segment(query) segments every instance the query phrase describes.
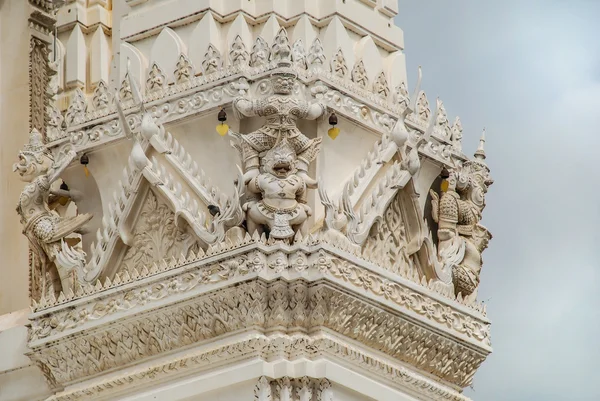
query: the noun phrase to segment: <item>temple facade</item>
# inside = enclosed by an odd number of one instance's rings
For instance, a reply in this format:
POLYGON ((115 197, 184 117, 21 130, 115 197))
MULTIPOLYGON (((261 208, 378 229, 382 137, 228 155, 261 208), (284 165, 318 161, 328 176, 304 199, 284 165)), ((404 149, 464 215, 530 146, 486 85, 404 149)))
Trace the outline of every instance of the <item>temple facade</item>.
POLYGON ((8 189, 2 200, 3 253, 10 262, 2 284, 0 327, 0 400, 149 400, 184 401, 254 399, 258 401, 469 400, 462 392, 492 349, 486 307, 476 299, 483 253, 492 235, 480 223, 491 178, 485 159, 485 135, 472 158, 462 153, 462 122, 456 116, 451 123, 442 100, 430 98, 421 89, 421 71, 406 71, 402 30, 393 23, 398 10, 397 0, 6 0, 0 7, 0 41, 10 43, 5 26, 21 29, 18 63, 6 68, 8 53, 0 49, 3 91, 8 78, 16 89, 2 93, 2 137, 2 179, 8 189), (11 114, 5 110, 14 95, 23 107, 11 114))

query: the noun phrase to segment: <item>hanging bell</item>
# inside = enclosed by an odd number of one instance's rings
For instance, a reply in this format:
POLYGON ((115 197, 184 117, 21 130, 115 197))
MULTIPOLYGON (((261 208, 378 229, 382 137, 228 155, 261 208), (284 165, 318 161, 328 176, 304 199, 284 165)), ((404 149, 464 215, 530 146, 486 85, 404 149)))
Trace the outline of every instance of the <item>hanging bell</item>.
POLYGON ((229 130, 229 126, 228 125, 224 123, 227 119, 227 115, 224 109, 222 107, 218 114, 218 121, 221 123, 216 126, 216 130, 221 136, 225 136, 229 130))
POLYGON ((336 139, 340 132, 340 129, 335 126, 338 124, 338 120, 337 115, 333 112, 332 112, 329 117, 329 123, 332 127, 328 130, 328 134, 331 139, 334 140, 336 139))
POLYGON ((89 171, 87 167, 87 166, 89 163, 89 157, 85 154, 83 154, 80 158, 80 164, 82 164, 84 168, 84 171, 87 178, 89 175, 89 171))
POLYGON ((440 186, 440 190, 443 192, 447 192, 449 185, 448 179, 450 176, 450 174, 446 167, 443 167, 442 172, 441 170, 440 176, 442 179, 440 186))
MULTIPOLYGON (((64 206, 68 203, 69 199, 69 197, 61 194, 58 199, 58 203, 62 206, 64 206)), ((60 190, 69 192, 69 188, 67 184, 63 181, 60 186, 60 190)))

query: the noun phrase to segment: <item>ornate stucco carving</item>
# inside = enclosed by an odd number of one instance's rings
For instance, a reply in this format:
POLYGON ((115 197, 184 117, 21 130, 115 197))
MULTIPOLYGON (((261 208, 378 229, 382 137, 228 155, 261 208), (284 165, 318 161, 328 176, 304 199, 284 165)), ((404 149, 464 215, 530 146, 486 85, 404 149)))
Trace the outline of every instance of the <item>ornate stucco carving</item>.
POLYGON ((366 70, 364 66, 363 59, 357 61, 352 70, 351 75, 351 80, 355 83, 360 87, 364 89, 368 88, 369 82, 366 70))
POLYGON ((30 129, 37 129, 44 137, 46 134, 46 125, 47 121, 46 112, 46 107, 49 103, 49 98, 47 95, 47 90, 50 80, 48 62, 48 43, 36 37, 31 37, 30 42, 29 80, 30 85, 29 89, 30 103, 30 129))
POLYGON ((85 114, 88 108, 87 104, 87 100, 85 95, 81 89, 77 89, 72 93, 71 103, 70 103, 65 116, 65 119, 67 126, 77 125, 82 123, 85 119, 85 114))
POLYGON ((452 266, 453 281, 456 295, 462 294, 463 297, 475 298, 482 264, 481 254, 487 246, 491 236, 488 230, 480 224, 481 214, 485 206, 485 195, 492 182, 489 169, 485 162, 484 139, 483 135, 479 147, 473 160, 466 162, 460 170, 451 171, 449 176, 447 189, 443 190, 441 197, 431 189, 433 219, 438 223, 438 252, 440 260, 449 262, 452 266))
POLYGON ((316 181, 308 175, 309 165, 316 157, 320 149, 321 138, 309 139, 297 127, 297 119, 316 119, 325 113, 323 104, 309 102, 296 98, 293 93, 297 75, 290 67, 291 51, 285 31, 280 29, 272 50, 273 57, 280 60, 280 68, 272 74, 270 85, 274 94, 259 100, 253 100, 248 97, 240 97, 234 100, 233 105, 237 114, 241 116, 265 116, 266 120, 263 126, 256 131, 246 134, 233 134, 238 140, 243 166, 243 180, 247 187, 247 192, 257 196, 247 200, 244 209, 246 213, 248 231, 262 233, 267 226, 273 238, 281 239, 292 238, 298 231, 304 235, 308 234, 307 219, 312 213, 310 208, 306 203, 306 189, 316 187, 316 181))
POLYGON ((190 81, 194 77, 195 73, 195 68, 189 59, 185 54, 181 54, 177 62, 175 72, 174 70, 175 81, 177 84, 186 83, 190 81))
POLYGON ((75 288, 78 272, 74 272, 68 261, 70 259, 85 260, 85 253, 77 246, 82 238, 74 234, 80 232, 84 224, 93 216, 85 214, 72 217, 61 216, 55 209, 58 197, 71 197, 68 191, 54 190, 50 187, 60 176, 63 171, 75 157, 76 153, 71 149, 59 155, 57 159, 44 147, 41 133, 34 129, 30 135, 29 142, 19 154, 19 160, 12 168, 20 174, 21 179, 27 183, 19 198, 17 209, 23 225, 23 232, 29 240, 34 253, 36 262, 32 267, 34 271, 31 275, 33 288, 32 293, 59 295, 61 291, 65 293, 72 292, 75 288))
POLYGON ((217 48, 211 44, 209 44, 202 63, 203 70, 204 74, 211 74, 217 72, 223 66, 223 62, 221 58, 221 54, 217 48))
POLYGON ((334 399, 331 383, 326 379, 316 379, 305 376, 297 379, 291 378, 286 376, 282 378, 274 380, 270 380, 262 375, 257 381, 254 390, 254 397, 255 401, 290 401, 294 400, 303 401, 311 401, 314 399, 318 401, 333 401, 334 399))
POLYGON ((326 62, 326 58, 324 52, 322 44, 319 38, 316 38, 311 45, 308 55, 307 60, 309 66, 314 69, 317 68, 323 68, 326 62))
POLYGON ((236 66, 245 66, 249 64, 250 56, 242 39, 240 35, 237 35, 234 39, 233 43, 231 44, 231 48, 229 54, 229 58, 231 65, 236 66))
POLYGON ((109 91, 107 84, 102 80, 100 80, 97 85, 94 91, 92 99, 92 104, 95 110, 99 110, 104 109, 109 107, 111 100, 112 96, 109 91))
POLYGON ((122 272, 127 271, 130 275, 135 269, 140 270, 144 267, 158 262, 163 259, 174 257, 178 258, 183 256, 187 259, 191 252, 197 253, 198 247, 195 237, 175 225, 175 216, 168 207, 157 199, 153 192, 149 191, 133 235, 133 245, 128 250, 122 262, 123 266, 118 270, 122 272))
POLYGON ((166 76, 160 66, 155 62, 150 68, 148 73, 148 77, 146 81, 146 90, 151 93, 151 92, 155 92, 165 88, 167 84, 166 76))
POLYGON ((338 49, 334 55, 331 62, 331 72, 335 75, 342 78, 346 77, 348 74, 348 68, 343 54, 342 49, 338 49))
MULTIPOLYGON (((83 272, 83 281, 71 290, 40 292, 34 296, 30 338, 31 355, 55 389, 67 386, 54 397, 59 400, 118 396, 159 379, 160 383, 254 358, 285 364, 303 357, 308 361, 334 361, 395 388, 407 389, 428 399, 467 400, 460 394, 490 350, 490 326, 483 307, 464 291, 473 277, 472 258, 450 257, 445 244, 434 244, 423 215, 424 187, 418 185, 432 173, 418 175, 425 157, 431 170, 440 167, 484 181, 481 155, 471 163, 460 153, 461 121, 449 127, 447 113, 439 100, 433 113, 419 84, 411 97, 404 81, 386 61, 369 59, 375 53, 359 52, 334 38, 345 37, 345 24, 331 25, 321 32, 308 25, 295 25, 293 46, 277 18, 270 18, 262 31, 270 43, 257 36, 250 50, 248 15, 234 20, 219 20, 196 53, 206 51, 205 57, 192 57, 185 45, 169 55, 169 62, 140 67, 144 97, 127 70, 116 103, 107 100, 100 80, 88 107, 84 92, 76 93, 67 113, 68 132, 62 131, 61 116, 55 114, 48 129, 51 148, 71 143, 78 152, 104 151, 103 146, 127 137, 134 144, 112 201, 108 205, 86 263, 76 257, 80 249, 61 248, 71 269, 83 272), (243 158, 235 190, 225 196, 200 168, 194 146, 184 149, 177 127, 168 132, 164 125, 205 116, 232 104, 237 117, 259 117, 239 124, 240 134, 230 131, 243 158), (348 125, 378 137, 368 154, 333 185, 324 185, 309 175, 323 166, 315 163, 326 124, 299 122, 321 117, 329 107, 348 125), (309 206, 322 202, 325 217, 312 226, 309 206), (226 37, 213 34, 231 22, 226 37)), ((306 377, 278 376, 257 381, 257 400, 332 400, 330 382, 306 377)), ((461 201, 476 202, 484 198, 457 185, 454 189, 461 201)), ((486 239, 469 238, 457 229, 456 238, 472 243, 480 254, 486 239)), ((231 186, 230 177, 217 183, 231 186)), ((152 30, 142 39, 152 42, 152 30)), ((385 45, 376 51, 389 55, 385 45)), ((447 212, 435 207, 438 217, 447 212)), ((197 129, 204 134, 205 122, 197 129)))
POLYGON ((459 117, 457 116, 451 128, 451 139, 453 147, 458 151, 462 151, 462 132, 463 130, 461 121, 459 117))
POLYGON ((178 358, 169 359, 168 363, 155 363, 148 369, 137 369, 115 378, 108 378, 83 389, 68 390, 57 394, 51 401, 73 401, 99 394, 104 395, 161 381, 184 374, 198 374, 212 368, 216 362, 223 363, 244 360, 244 358, 265 357, 273 355, 285 355, 290 358, 301 357, 314 359, 324 356, 330 357, 343 363, 351 363, 356 370, 386 380, 395 385, 405 387, 412 391, 423 392, 433 400, 470 401, 468 397, 460 394, 457 390, 384 359, 379 356, 348 344, 341 344, 324 335, 314 338, 303 336, 257 336, 250 339, 213 348, 207 351, 189 352, 178 358))
POLYGON ((255 67, 260 67, 265 66, 268 64, 270 57, 270 49, 266 41, 261 37, 257 36, 250 55, 250 66, 255 67))
MULTIPOLYGON (((487 347, 480 344, 478 352, 456 342, 439 336, 434 330, 416 325, 396 314, 392 314, 327 285, 307 286, 308 291, 290 291, 290 284, 280 280, 267 284, 259 280, 253 280, 195 298, 193 303, 176 304, 119 321, 120 331, 110 330, 111 325, 105 325, 92 331, 85 331, 77 337, 67 336, 41 346, 40 341, 31 343, 33 360, 47 367, 55 383, 67 384, 127 363, 136 362, 160 353, 171 351, 248 327, 278 328, 284 332, 295 327, 302 327, 313 332, 323 326, 341 336, 350 338, 367 347, 383 352, 400 361, 405 362, 457 385, 464 386, 468 384, 477 366, 483 361, 487 347), (303 313, 298 314, 297 304, 305 305, 303 313), (107 343, 119 351, 111 353, 107 343)), ((422 316, 448 324, 448 319, 454 319, 452 310, 427 306, 426 299, 401 293, 397 295, 398 301, 422 311, 422 316)), ((350 281, 356 281, 360 287, 380 292, 380 296, 394 298, 395 287, 386 288, 385 282, 362 278, 345 273, 342 267, 340 274, 350 281)), ((174 294, 189 283, 184 274, 183 281, 170 280, 165 283, 164 292, 174 294)), ((474 327, 473 320, 452 323, 452 327, 459 327, 475 335, 485 335, 474 327)), ((122 311, 119 303, 109 302, 100 312, 116 313, 122 311)), ((234 270, 223 266, 231 278, 235 276, 234 270)), ((134 299, 125 293, 124 302, 130 302, 134 299)), ((146 300, 152 297, 145 293, 146 300)), ((330 268, 338 269, 335 264, 330 268)))
POLYGON ((294 42, 292 49, 292 58, 294 65, 298 68, 303 69, 307 69, 308 66, 306 53, 302 39, 299 39, 294 42))
POLYGON ((374 93, 384 98, 387 98, 390 92, 388 83, 384 72, 380 72, 382 73, 378 74, 373 85, 373 89, 374 93))

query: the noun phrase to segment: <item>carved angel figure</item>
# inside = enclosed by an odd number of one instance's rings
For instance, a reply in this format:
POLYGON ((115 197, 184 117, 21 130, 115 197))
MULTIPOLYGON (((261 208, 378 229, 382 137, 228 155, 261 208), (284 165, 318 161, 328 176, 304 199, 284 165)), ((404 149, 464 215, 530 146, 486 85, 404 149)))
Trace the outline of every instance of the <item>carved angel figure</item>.
POLYGON ((23 227, 23 232, 29 240, 36 256, 41 264, 42 282, 47 272, 52 280, 55 292, 65 291, 73 286, 73 274, 61 261, 65 258, 76 258, 85 262, 85 253, 73 247, 80 242, 80 238, 68 238, 72 234, 81 232, 84 225, 93 217, 89 214, 83 214, 72 217, 62 217, 51 208, 56 196, 69 196, 69 193, 61 193, 51 190, 51 185, 76 156, 75 150, 71 150, 59 160, 55 161, 43 143, 41 134, 35 128, 30 134, 29 142, 19 154, 19 161, 13 165, 13 170, 19 172, 22 180, 28 183, 25 187, 20 196, 17 208, 23 227))
POLYGON ((490 177, 488 167, 479 159, 465 163, 464 169, 460 173, 453 171, 448 179, 448 188, 440 197, 432 189, 430 193, 432 198, 432 217, 438 224, 438 256, 444 262, 452 261, 452 272, 456 296, 460 293, 464 296, 476 296, 476 291, 479 284, 482 261, 481 255, 491 238, 489 231, 479 223, 482 211, 485 206, 485 194, 488 188, 493 182, 490 177))
POLYGON ((262 233, 265 225, 269 227, 271 237, 278 239, 292 238, 298 230, 305 236, 307 232, 307 219, 311 214, 311 209, 306 203, 306 193, 307 187, 304 179, 297 174, 296 163, 297 161, 295 151, 285 138, 274 147, 268 151, 262 159, 261 173, 249 182, 247 188, 252 193, 261 194, 261 199, 248 202, 243 207, 247 214, 247 224, 248 232, 252 233, 257 230, 262 233))
POLYGON ((259 174, 260 157, 261 153, 266 152, 285 139, 297 156, 297 162, 298 176, 302 177, 309 187, 316 187, 316 181, 308 176, 307 172, 309 164, 313 161, 320 149, 321 138, 309 139, 296 127, 297 119, 315 120, 326 112, 325 106, 319 103, 311 103, 297 98, 291 95, 297 77, 294 71, 284 64, 280 64, 280 68, 271 75, 274 94, 263 99, 255 100, 245 97, 239 97, 233 101, 233 107, 238 116, 263 116, 267 119, 262 127, 251 133, 240 135, 242 157, 244 166, 244 180, 246 184, 259 174))

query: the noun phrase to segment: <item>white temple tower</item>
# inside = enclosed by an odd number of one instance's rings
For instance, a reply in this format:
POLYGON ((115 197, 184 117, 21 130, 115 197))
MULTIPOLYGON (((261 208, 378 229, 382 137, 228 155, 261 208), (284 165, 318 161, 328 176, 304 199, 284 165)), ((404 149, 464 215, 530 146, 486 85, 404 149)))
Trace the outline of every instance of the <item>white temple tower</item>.
MULTIPOLYGON (((461 393, 491 350, 490 325, 483 306, 476 300, 482 253, 492 235, 479 224, 491 178, 485 160, 484 137, 473 159, 462 154, 460 119, 451 124, 439 98, 434 107, 420 88, 420 72, 408 72, 414 81, 407 85, 402 32, 392 21, 398 10, 397 0, 75 0, 59 6, 55 42, 50 44, 52 67, 44 126, 34 128, 14 167, 27 184, 17 208, 31 247, 30 278, 31 302, 27 346, 16 330, 11 339, 44 376, 47 387, 35 400, 258 400, 262 401, 469 400, 461 393)), ((6 400, 30 399, 26 383, 7 396, 6 400)))

